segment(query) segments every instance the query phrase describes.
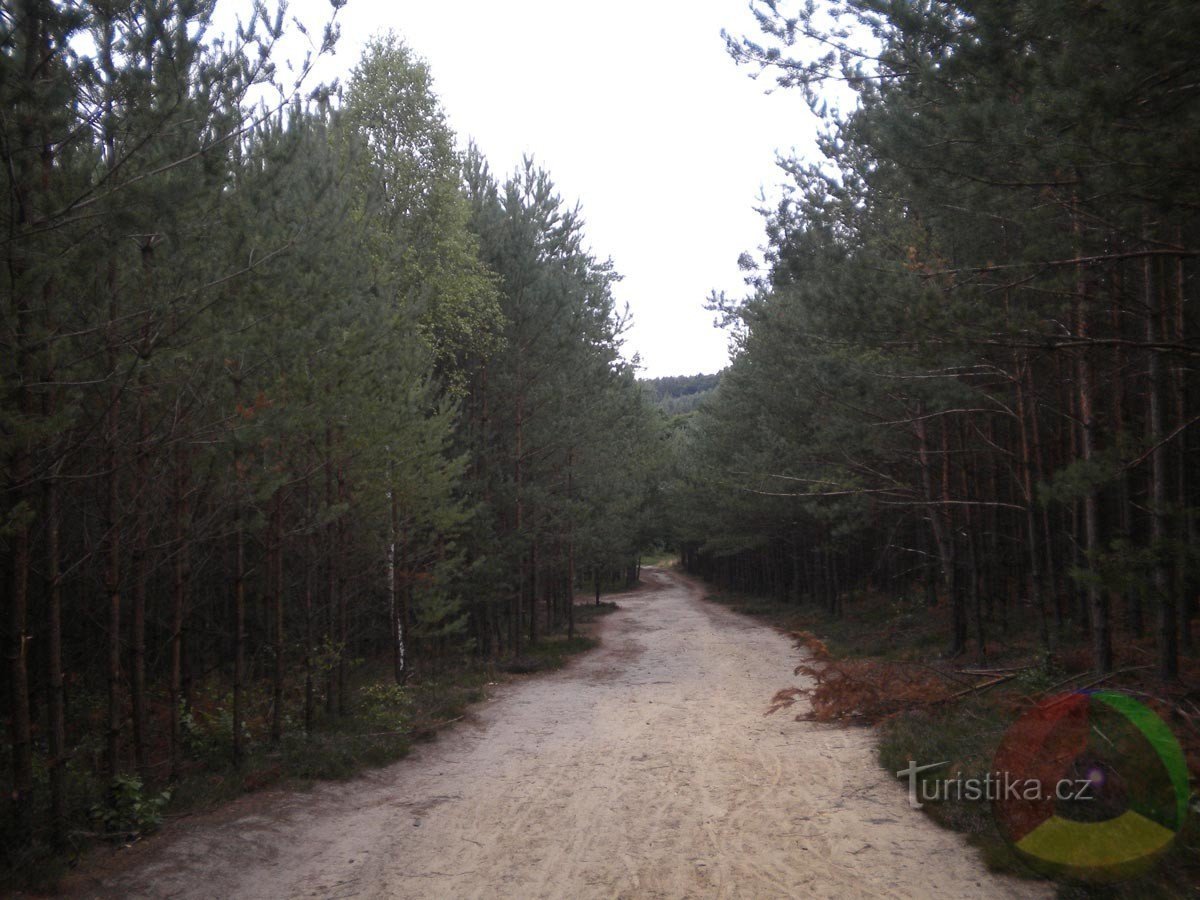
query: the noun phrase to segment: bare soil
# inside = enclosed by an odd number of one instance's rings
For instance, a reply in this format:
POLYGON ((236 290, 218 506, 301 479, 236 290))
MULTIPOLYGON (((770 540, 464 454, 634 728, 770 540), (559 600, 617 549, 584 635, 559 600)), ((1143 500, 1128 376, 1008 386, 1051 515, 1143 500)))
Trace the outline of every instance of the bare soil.
POLYGON ((242 798, 217 812, 172 823, 160 835, 126 850, 100 853, 67 886, 68 895, 83 897, 281 898, 904 897, 1026 897, 1040 893, 1040 885, 992 876, 961 837, 941 829, 907 804, 905 787, 878 768, 870 730, 797 722, 787 713, 763 716, 775 691, 792 684, 797 651, 782 634, 702 600, 701 587, 672 571, 647 569, 649 588, 618 597, 622 608, 599 625, 602 646, 554 674, 523 679, 499 688, 462 723, 399 763, 345 783, 326 783, 308 792, 268 791, 242 798))

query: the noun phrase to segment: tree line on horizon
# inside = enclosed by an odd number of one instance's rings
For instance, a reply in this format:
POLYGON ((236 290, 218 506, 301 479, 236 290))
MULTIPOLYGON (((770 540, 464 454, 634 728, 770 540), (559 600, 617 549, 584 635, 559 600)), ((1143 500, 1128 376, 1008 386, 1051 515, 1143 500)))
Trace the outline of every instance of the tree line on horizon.
POLYGON ((780 203, 765 212, 767 245, 761 265, 747 255, 748 297, 713 299, 735 339, 735 355, 714 395, 675 440, 674 520, 686 565, 726 586, 840 611, 849 597, 880 604, 911 596, 945 613, 947 653, 983 656, 1005 636, 1022 627, 1045 654, 1084 645, 1096 672, 1149 661, 1169 680, 1196 650, 1198 410, 1196 374, 1200 185, 1200 6, 1186 2, 876 2, 789 4, 763 0, 753 4, 760 34, 726 37, 733 57, 781 89, 801 91, 823 123, 820 161, 782 160, 789 181, 780 203), (843 113, 831 108, 830 98, 849 90, 855 99, 843 113))
POLYGON ((515 658, 549 629, 573 631, 574 586, 636 568, 658 453, 660 422, 619 351, 626 317, 613 300, 614 267, 586 250, 582 218, 532 160, 499 179, 476 147, 457 150, 424 63, 393 35, 373 39, 343 88, 307 85, 301 76, 337 39, 336 19, 309 34, 313 54, 290 67, 277 48, 303 26, 257 4, 229 35, 212 36, 213 3, 202 0, 76 4, 34 0, 6 5, 0 20, 0 96, 5 228, 0 306, 0 449, 5 461, 0 506, 6 784, 4 846, 15 853, 34 839, 64 843, 80 798, 129 772, 161 785, 189 767, 188 730, 197 696, 218 697, 230 760, 348 715, 356 672, 365 660, 386 660, 395 681, 471 659, 515 658))
POLYGON ((720 381, 720 372, 711 374, 698 374, 690 376, 670 376, 640 379, 640 383, 652 398, 652 402, 668 417, 693 412, 713 393, 720 381))

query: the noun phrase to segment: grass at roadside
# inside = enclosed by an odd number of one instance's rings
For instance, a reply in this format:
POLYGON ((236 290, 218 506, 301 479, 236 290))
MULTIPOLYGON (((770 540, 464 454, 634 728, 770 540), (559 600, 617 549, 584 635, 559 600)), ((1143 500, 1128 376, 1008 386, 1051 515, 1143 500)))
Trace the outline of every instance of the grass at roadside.
MULTIPOLYGON (((892 774, 916 764, 948 761, 944 767, 928 772, 929 779, 981 778, 994 769, 993 760, 1002 737, 1017 718, 1039 700, 1093 682, 1079 653, 1042 654, 1035 635, 1009 629, 989 650, 987 661, 945 658, 946 625, 939 611, 914 600, 852 599, 842 616, 760 597, 713 592, 706 598, 742 614, 752 616, 786 631, 809 651, 810 660, 800 664, 817 681, 811 697, 819 717, 870 723, 877 731, 879 764, 892 774), (981 688, 995 677, 976 674, 985 668, 1005 672, 1005 681, 981 688)), ((1058 884, 1058 896, 1066 898, 1163 898, 1200 895, 1200 828, 1193 812, 1163 862, 1143 877, 1104 886, 1058 884)), ((965 835, 993 871, 1029 878, 1036 877, 998 832, 989 802, 953 798, 924 803, 922 811, 941 825, 965 835)), ((1194 768, 1200 736, 1188 720, 1171 712, 1190 702, 1181 688, 1162 698, 1163 690, 1145 670, 1133 668, 1103 685, 1131 692, 1157 709, 1173 728, 1194 768)), ((786 694, 776 698, 781 711, 796 700, 786 694)))
POLYGON ((609 601, 602 601, 598 604, 591 602, 577 604, 574 611, 576 626, 584 626, 618 610, 620 606, 615 602, 609 601))
MULTIPOLYGON (((589 636, 578 633, 569 638, 562 634, 541 637, 534 644, 525 646, 520 655, 501 664, 502 671, 511 674, 526 674, 562 668, 571 656, 596 647, 598 642, 589 636)), ((595 620, 620 608, 616 603, 606 601, 599 604, 590 603, 576 604, 574 613, 576 628, 583 628, 595 620)))
POLYGON ((288 732, 278 746, 257 744, 242 766, 223 765, 213 759, 186 775, 172 787, 172 800, 166 812, 167 819, 220 805, 244 793, 278 785, 303 789, 318 781, 346 779, 366 769, 383 766, 406 756, 416 742, 434 739, 440 727, 460 717, 470 704, 486 699, 486 686, 497 677, 488 666, 472 665, 451 675, 431 675, 401 686, 388 681, 386 674, 373 667, 359 674, 353 693, 352 713, 346 717, 322 720, 310 735, 288 732))

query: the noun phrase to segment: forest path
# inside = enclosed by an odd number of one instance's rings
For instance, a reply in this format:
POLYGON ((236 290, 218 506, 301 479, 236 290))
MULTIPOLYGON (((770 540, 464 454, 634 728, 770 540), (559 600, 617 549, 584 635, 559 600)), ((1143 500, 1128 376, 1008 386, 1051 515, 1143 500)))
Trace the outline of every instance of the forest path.
POLYGON ((618 597, 622 609, 601 621, 602 646, 557 673, 520 680, 501 688, 463 723, 398 763, 347 783, 326 783, 309 792, 271 792, 242 798, 217 813, 182 822, 129 854, 117 870, 75 882, 81 896, 224 898, 357 897, 551 898, 626 897, 1026 897, 1039 893, 1039 885, 992 877, 967 843, 908 807, 904 788, 876 765, 870 730, 796 722, 790 714, 762 715, 776 689, 797 683, 791 672, 797 652, 782 634, 702 600, 701 587, 672 571, 646 569, 649 588, 618 597))

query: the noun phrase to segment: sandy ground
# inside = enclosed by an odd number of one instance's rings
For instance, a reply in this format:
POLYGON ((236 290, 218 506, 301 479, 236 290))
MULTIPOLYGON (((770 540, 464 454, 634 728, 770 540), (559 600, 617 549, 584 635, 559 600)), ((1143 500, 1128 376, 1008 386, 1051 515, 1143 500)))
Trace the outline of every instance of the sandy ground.
POLYGON ((776 689, 790 685, 797 651, 777 632, 701 600, 701 589, 673 572, 650 569, 644 574, 652 588, 617 598, 623 609, 602 621, 602 646, 553 675, 528 678, 502 688, 467 720, 405 760, 348 783, 323 785, 308 793, 253 794, 211 815, 186 820, 74 881, 77 897, 282 898, 875 897, 1027 897, 1039 893, 1039 884, 991 877, 966 843, 908 808, 904 786, 883 774, 874 759, 870 731, 794 721, 790 714, 762 715, 776 689))

